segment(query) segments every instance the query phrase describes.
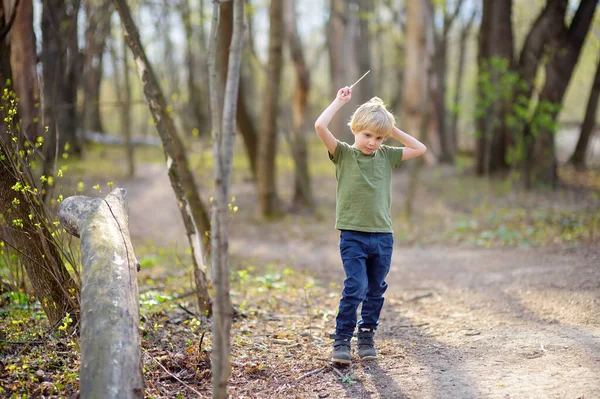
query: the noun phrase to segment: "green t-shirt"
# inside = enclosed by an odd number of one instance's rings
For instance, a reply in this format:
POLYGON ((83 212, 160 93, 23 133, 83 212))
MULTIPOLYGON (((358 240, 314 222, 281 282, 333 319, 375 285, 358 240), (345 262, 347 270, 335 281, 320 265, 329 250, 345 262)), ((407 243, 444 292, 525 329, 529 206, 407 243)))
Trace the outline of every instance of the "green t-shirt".
POLYGON ((335 166, 337 184, 336 199, 336 228, 340 230, 352 230, 364 232, 375 232, 392 233, 391 212, 391 179, 392 167, 398 167, 402 159, 402 147, 394 147, 383 145, 372 154, 366 155, 348 144, 338 140, 334 155, 328 154, 335 166))

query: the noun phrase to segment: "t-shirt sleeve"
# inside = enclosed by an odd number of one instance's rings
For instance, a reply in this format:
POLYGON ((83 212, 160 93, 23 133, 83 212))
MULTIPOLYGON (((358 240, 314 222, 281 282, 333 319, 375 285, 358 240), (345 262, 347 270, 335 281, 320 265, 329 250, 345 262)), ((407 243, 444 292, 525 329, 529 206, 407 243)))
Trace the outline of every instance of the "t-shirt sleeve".
POLYGON ((332 155, 328 150, 328 155, 330 160, 335 164, 339 162, 342 157, 343 153, 348 151, 349 149, 347 144, 339 140, 337 140, 336 148, 334 154, 332 155))
POLYGON ((403 150, 404 147, 402 147, 386 146, 388 157, 391 167, 395 168, 399 167, 402 160, 403 150))

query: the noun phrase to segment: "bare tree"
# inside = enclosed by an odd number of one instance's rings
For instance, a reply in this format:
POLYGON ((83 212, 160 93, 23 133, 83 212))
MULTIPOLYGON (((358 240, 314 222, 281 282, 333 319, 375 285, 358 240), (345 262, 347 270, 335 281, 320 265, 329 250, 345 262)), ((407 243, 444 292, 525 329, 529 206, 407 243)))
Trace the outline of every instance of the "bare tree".
POLYGON ((458 0, 453 11, 450 13, 444 1, 443 6, 443 26, 438 30, 434 30, 434 40, 435 46, 433 66, 435 70, 436 81, 437 85, 433 100, 436 110, 438 133, 440 141, 440 151, 439 158, 440 162, 451 163, 454 161, 453 147, 451 141, 451 137, 448 130, 447 109, 446 104, 447 58, 448 36, 453 24, 461 10, 464 0, 458 0))
POLYGON ((103 132, 100 109, 100 90, 103 74, 103 60, 107 38, 110 33, 112 9, 110 0, 104 0, 98 1, 86 0, 87 25, 85 34, 86 36, 86 45, 83 72, 83 88, 85 93, 82 119, 83 128, 89 130, 97 132, 103 132))
POLYGON ((582 170, 586 165, 586 154, 588 149, 588 145, 593 134, 596 123, 596 112, 598 105, 600 93, 600 58, 599 58, 594 79, 587 104, 583 123, 582 124, 579 138, 574 152, 569 161, 577 168, 582 170))
POLYGON ((462 85, 464 73, 464 69, 467 41, 472 29, 472 27, 478 13, 477 9, 475 7, 467 23, 460 29, 458 64, 456 74, 454 99, 453 104, 454 109, 451 113, 449 130, 447 135, 451 154, 457 155, 458 147, 458 122, 461 111, 460 107, 462 91, 462 85))
MULTIPOLYGON (((330 94, 333 99, 339 89, 349 84, 350 78, 346 66, 357 59, 350 61, 348 53, 345 50, 347 46, 347 26, 348 14, 346 0, 330 0, 330 14, 327 29, 327 44, 329 56, 329 62, 331 82, 330 94)), ((354 100, 349 104, 341 109, 332 120, 330 124, 331 131, 339 138, 347 141, 351 141, 352 137, 345 124, 349 119, 350 111, 358 100, 354 100)), ((352 96, 356 98, 359 96, 352 96)))
POLYGON ((197 185, 189 168, 186 152, 172 119, 167 109, 167 103, 140 41, 139 33, 125 0, 113 0, 121 19, 126 41, 132 52, 142 83, 142 87, 155 123, 156 128, 162 142, 168 169, 168 173, 172 187, 176 196, 188 239, 192 252, 192 258, 194 265, 194 276, 197 290, 200 309, 209 315, 211 311, 211 304, 204 264, 203 253, 207 253, 207 244, 205 232, 210 231, 210 224, 207 213, 198 193, 197 185))
MULTIPOLYGON (((374 17, 374 6, 372 0, 359 0, 359 7, 358 12, 360 33, 357 37, 358 41, 356 48, 357 50, 359 70, 361 74, 372 69, 372 58, 371 43, 372 39, 370 29, 372 21, 374 17)), ((363 99, 371 99, 374 95, 374 87, 373 78, 374 74, 368 74, 361 83, 360 90, 362 100, 363 99)))
POLYGON ((217 85, 216 58, 218 11, 218 2, 214 3, 213 18, 211 32, 209 67, 209 79, 211 99, 211 108, 214 134, 214 156, 215 201, 213 201, 211 233, 213 279, 216 291, 213 315, 213 337, 212 368, 213 398, 227 398, 227 384, 230 374, 230 332, 232 317, 229 283, 229 265, 227 220, 229 188, 232 168, 238 93, 241 63, 242 42, 244 27, 244 0, 234 0, 234 20, 224 97, 222 123, 219 117, 220 102, 217 85))
POLYGON ((286 34, 290 52, 296 75, 296 88, 293 95, 292 104, 293 134, 292 152, 296 167, 295 172, 295 179, 293 201, 293 207, 297 209, 312 209, 314 205, 310 176, 307 158, 307 146, 304 132, 310 85, 310 72, 306 63, 301 41, 298 34, 295 4, 293 0, 285 0, 285 6, 286 34))
POLYGON ((206 91, 205 86, 197 84, 197 77, 202 81, 206 81, 206 75, 205 44, 201 35, 195 35, 195 31, 190 8, 189 0, 180 0, 177 7, 181 17, 183 24, 185 36, 185 58, 187 81, 188 98, 186 116, 184 119, 184 126, 186 126, 186 133, 190 134, 194 129, 198 129, 200 134, 208 136, 208 131, 210 127, 207 113, 208 105, 205 100, 206 96, 206 91), (200 40, 196 40, 196 36, 200 36, 200 40), (195 51, 194 46, 198 49, 200 51, 195 51), (195 62, 197 57, 200 62, 195 62), (200 45, 196 45, 199 41, 200 45))
MULTIPOLYGON (((412 135, 418 135, 421 131, 422 121, 426 112, 426 107, 431 106, 424 102, 426 96, 426 91, 429 90, 427 73, 428 67, 427 63, 432 62, 428 57, 433 45, 433 35, 430 29, 431 17, 429 0, 410 1, 407 6, 406 45, 406 62, 401 115, 403 130, 412 135)), ((421 137, 422 141, 426 137, 421 137)))
MULTIPOLYGON (((243 78, 239 81, 237 116, 236 114, 237 127, 243 138, 254 180, 258 182, 257 173, 257 169, 259 134, 250 110, 245 100, 247 89, 243 78)), ((233 27, 233 6, 232 1, 220 1, 218 32, 218 43, 217 50, 218 54, 219 88, 220 97, 222 102, 222 89, 225 85, 227 67, 229 54, 228 50, 230 46, 233 27)))
POLYGON ((283 53, 283 0, 272 0, 270 7, 269 53, 268 70, 269 81, 267 81, 262 114, 263 125, 259 140, 259 154, 257 167, 260 214, 264 217, 274 217, 279 211, 278 197, 276 186, 276 169, 275 158, 277 150, 277 120, 279 93, 283 53))
POLYGON ((109 49, 113 65, 113 79, 115 86, 115 91, 119 107, 120 115, 121 133, 125 139, 125 145, 128 170, 128 176, 133 177, 135 174, 135 166, 134 147, 132 143, 131 124, 131 87, 129 77, 129 67, 127 61, 127 44, 123 36, 121 48, 122 52, 119 58, 117 51, 118 44, 116 40, 112 40, 109 49), (122 71, 122 77, 119 75, 122 71))

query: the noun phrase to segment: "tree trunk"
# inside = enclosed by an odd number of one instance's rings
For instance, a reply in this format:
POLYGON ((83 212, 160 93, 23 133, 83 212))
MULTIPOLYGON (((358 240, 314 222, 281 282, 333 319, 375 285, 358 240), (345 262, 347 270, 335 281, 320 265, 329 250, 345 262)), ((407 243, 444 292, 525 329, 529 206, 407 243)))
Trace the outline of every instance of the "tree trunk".
MULTIPOLYGON (((371 21, 374 17, 374 9, 372 0, 359 0, 359 25, 360 33, 358 41, 358 62, 360 75, 372 69, 372 59, 371 42, 372 40, 370 30, 371 21)), ((374 73, 370 73, 360 82, 360 91, 361 97, 359 102, 363 102, 373 97, 374 95, 374 73)))
POLYGON ((555 186, 558 182, 557 165, 554 147, 554 129, 543 125, 539 130, 534 126, 540 118, 552 121, 556 120, 563 97, 579 57, 586 35, 590 28, 597 5, 597 0, 581 0, 580 4, 568 30, 564 23, 559 28, 559 42, 554 44, 556 51, 554 57, 546 64, 546 79, 532 120, 528 129, 536 129, 535 140, 528 158, 530 165, 526 182, 530 186, 534 183, 551 184, 555 186), (555 104, 549 111, 547 111, 548 104, 555 104))
POLYGON ((474 10, 467 24, 462 28, 460 33, 459 52, 458 64, 456 74, 456 79, 454 101, 454 110, 451 114, 450 128, 448 134, 451 151, 455 155, 458 151, 458 123, 461 111, 460 105, 462 90, 462 84, 464 72, 464 65, 466 50, 467 40, 478 11, 474 10))
POLYGON ((104 132, 101 120, 100 105, 100 90, 103 74, 103 57, 108 36, 110 34, 112 9, 110 0, 101 0, 97 6, 95 1, 87 0, 86 3, 87 14, 86 45, 85 61, 83 75, 83 87, 85 92, 83 110, 83 128, 97 132, 104 132))
POLYGON ((421 0, 408 2, 407 7, 406 40, 406 60, 401 118, 402 129, 413 136, 420 136, 424 115, 428 113, 427 108, 432 105, 425 103, 427 95, 426 91, 430 90, 427 72, 430 66, 431 58, 432 34, 429 30, 431 26, 427 23, 430 13, 428 0, 421 0))
POLYGON ((77 125, 76 110, 77 87, 81 68, 81 59, 77 46, 77 19, 80 1, 78 0, 70 7, 65 4, 65 0, 48 0, 43 2, 42 21, 42 50, 41 57, 43 68, 43 124, 48 127, 44 143, 45 160, 43 174, 47 176, 54 176, 55 160, 65 152, 78 155, 81 153, 81 146, 75 134, 77 125))
POLYGON ((113 0, 121 19, 127 43, 131 50, 141 78, 142 87, 155 123, 156 128, 163 144, 168 169, 168 173, 172 187, 176 196, 188 239, 191 248, 194 265, 194 274, 200 309, 210 315, 211 310, 210 296, 208 292, 208 284, 204 269, 203 253, 208 253, 208 245, 205 232, 210 231, 210 223, 207 213, 198 193, 197 185, 189 168, 186 153, 173 121, 167 109, 167 103, 140 41, 139 32, 132 19, 129 8, 124 0, 113 0))
POLYGON ((143 398, 144 388, 141 345, 139 326, 140 319, 139 312, 137 274, 138 264, 130 239, 124 189, 116 189, 102 199, 80 196, 69 197, 62 202, 59 208, 59 217, 62 224, 69 233, 81 239, 82 274, 81 309, 81 335, 80 396, 84 398, 112 399, 129 398, 143 398))
MULTIPOLYGON (((229 255, 228 251, 229 243, 227 227, 227 216, 229 200, 229 190, 233 158, 233 147, 235 135, 235 125, 239 83, 240 79, 241 58, 244 30, 244 0, 234 0, 234 24, 229 55, 224 97, 221 130, 218 125, 221 121, 217 119, 213 119, 214 130, 221 133, 215 136, 214 145, 215 165, 214 169, 215 189, 215 199, 213 203, 211 233, 213 276, 216 291, 214 304, 212 373, 213 393, 213 398, 227 398, 227 384, 230 374, 230 333, 232 318, 232 307, 230 298, 229 277, 229 255)), ((211 37, 211 61, 210 68, 212 105, 216 108, 212 115, 218 117, 219 104, 216 83, 217 78, 215 70, 215 53, 214 48, 217 42, 216 23, 218 19, 214 18, 211 37)), ((215 14, 219 11, 215 2, 215 14)))
MULTIPOLYGON (((128 167, 128 176, 133 177, 135 174, 134 149, 133 141, 131 135, 130 109, 131 107, 129 75, 127 61, 127 46, 123 35, 122 52, 121 58, 117 55, 117 41, 114 39, 109 47, 113 68, 113 77, 116 96, 119 106, 121 130, 120 143, 124 144, 126 151, 126 155, 128 167), (123 75, 123 80, 121 80, 120 71, 123 75), (121 59, 121 64, 119 61, 121 59)), ((86 130, 83 136, 87 138, 88 134, 86 130)))
POLYGON ((307 147, 304 132, 310 85, 310 72, 306 63, 297 27, 295 4, 293 0, 286 0, 285 5, 286 34, 292 60, 296 74, 296 88, 293 95, 292 106, 293 132, 294 137, 293 144, 291 149, 296 166, 295 171, 295 180, 293 200, 293 207, 296 209, 305 209, 312 210, 314 206, 312 189, 307 157, 307 147))
POLYGON ((179 0, 178 9, 183 23, 185 38, 185 61, 186 67, 188 95, 189 99, 184 120, 184 126, 186 126, 186 134, 192 134, 196 128, 199 135, 208 137, 210 132, 210 124, 206 110, 208 107, 204 100, 207 94, 204 87, 196 84, 196 76, 200 76, 201 82, 206 80, 204 48, 201 48, 197 55, 201 61, 197 63, 195 61, 195 55, 194 46, 196 42, 194 35, 194 27, 191 19, 192 15, 190 11, 189 0, 179 0))
MULTIPOLYGON (((0 159, 0 221, 0 242, 6 242, 14 249, 30 280, 35 296, 46 314, 51 325, 58 323, 66 313, 70 314, 75 323, 79 317, 79 306, 77 302, 79 288, 65 267, 61 255, 60 243, 51 230, 50 218, 39 197, 24 187, 36 187, 30 168, 18 153, 18 148, 12 147, 18 145, 9 140, 0 140, 0 148, 3 155, 0 159)), ((6 123, 7 131, 2 132, 3 135, 15 137, 14 128, 16 121, 11 121, 9 115, 0 112, 0 116, 6 123)))
POLYGON ((600 91, 600 58, 598 62, 594 80, 590 93, 586 109, 584 120, 581 126, 581 132, 574 152, 571 157, 569 162, 579 169, 584 169, 586 165, 586 154, 588 149, 588 145, 596 124, 596 110, 598 106, 600 91))
POLYGON ((19 72, 13 75, 12 82, 13 89, 19 98, 18 111, 21 122, 21 129, 25 138, 34 142, 42 133, 41 124, 37 121, 40 117, 39 106, 39 86, 36 68, 36 51, 33 27, 33 6, 31 1, 21 0, 17 4, 15 0, 2 0, 4 9, 9 12, 4 15, 4 23, 8 24, 15 10, 13 23, 8 36, 8 40, 11 69, 19 72))
MULTIPOLYGON (((259 134, 248 107, 245 102, 245 88, 243 79, 239 81, 238 96, 238 102, 236 119, 237 121, 237 127, 242 135, 249 160, 254 180, 258 183, 257 172, 259 134)), ((226 78, 225 74, 228 69, 228 60, 229 54, 228 50, 230 46, 233 27, 233 1, 220 2, 220 13, 218 31, 218 44, 217 48, 218 54, 219 85, 219 95, 222 103, 223 94, 222 93, 226 78)))
POLYGON ((434 101, 437 119, 437 128, 440 144, 440 154, 439 158, 440 162, 453 164, 455 155, 453 150, 452 139, 448 127, 446 100, 447 88, 446 79, 447 69, 447 52, 448 36, 454 22, 463 5, 463 0, 459 0, 456 5, 452 14, 448 13, 446 4, 443 4, 443 20, 444 22, 440 33, 436 33, 434 59, 433 64, 435 68, 435 73, 437 85, 437 89, 435 93, 434 101))
MULTIPOLYGON (((327 29, 328 29, 327 42, 329 57, 330 74, 331 80, 330 97, 335 98, 338 90, 343 87, 352 84, 351 80, 346 67, 350 62, 356 62, 356 59, 349 61, 346 49, 347 41, 346 22, 348 17, 346 7, 346 0, 330 0, 330 14, 327 29)), ((329 126, 331 131, 338 139, 349 142, 353 142, 353 137, 346 123, 350 119, 352 104, 356 104, 357 100, 355 100, 351 103, 345 105, 332 119, 329 126)))
POLYGON ((493 60, 505 59, 508 71, 513 70, 513 41, 511 15, 512 11, 512 0, 504 1, 484 0, 481 24, 479 36, 478 69, 479 79, 489 73, 489 82, 478 82, 477 109, 483 116, 477 118, 476 124, 479 135, 477 142, 477 149, 476 170, 479 175, 485 175, 507 169, 506 154, 509 132, 507 127, 503 123, 510 109, 510 102, 503 98, 494 98, 489 106, 482 103, 482 98, 490 94, 485 92, 485 85, 498 85, 502 76, 507 70, 497 70, 490 66, 493 60))
POLYGON ((276 166, 275 159, 277 152, 277 143, 278 139, 277 128, 277 120, 279 100, 279 93, 283 53, 283 5, 282 0, 273 0, 270 6, 269 51, 268 72, 269 80, 267 81, 264 99, 262 118, 263 122, 259 142, 259 155, 257 167, 258 175, 258 188, 260 212, 261 216, 267 218, 275 216, 279 211, 279 207, 276 183, 276 166))

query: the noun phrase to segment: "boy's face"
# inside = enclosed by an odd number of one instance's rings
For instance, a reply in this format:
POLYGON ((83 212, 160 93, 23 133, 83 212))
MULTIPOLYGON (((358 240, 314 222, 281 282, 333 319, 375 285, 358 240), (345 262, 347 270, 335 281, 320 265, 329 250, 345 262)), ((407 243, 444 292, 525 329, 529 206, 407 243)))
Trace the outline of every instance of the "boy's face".
POLYGON ((370 155, 374 153, 382 144, 386 137, 382 135, 377 135, 369 130, 361 130, 363 131, 353 132, 355 139, 353 147, 356 148, 366 155, 370 155))

